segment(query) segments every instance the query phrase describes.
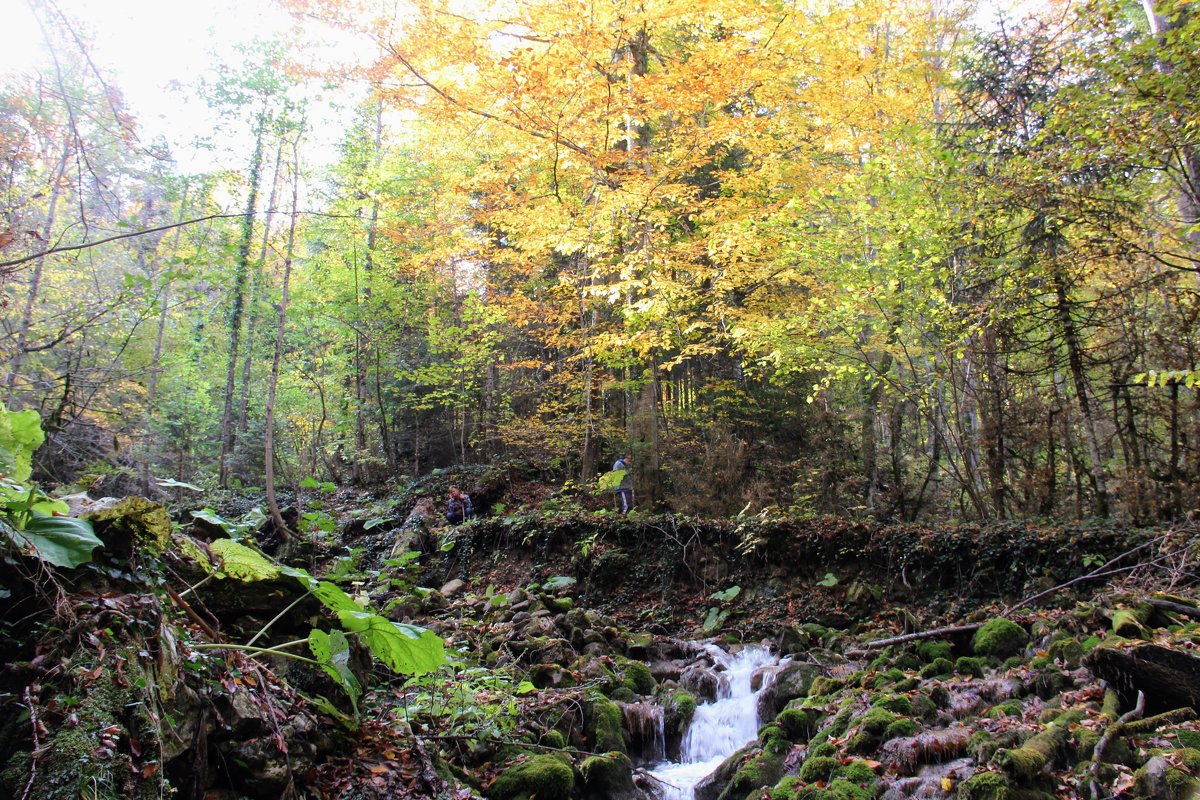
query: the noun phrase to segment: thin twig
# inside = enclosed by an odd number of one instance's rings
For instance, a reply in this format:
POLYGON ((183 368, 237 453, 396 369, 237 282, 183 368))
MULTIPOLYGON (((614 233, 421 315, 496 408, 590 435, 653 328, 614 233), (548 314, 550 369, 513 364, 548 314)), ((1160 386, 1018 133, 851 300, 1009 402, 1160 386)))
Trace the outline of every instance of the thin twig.
POLYGON ((36 707, 33 701, 30 688, 26 686, 24 692, 24 697, 30 716, 33 745, 33 751, 30 761, 30 775, 20 800, 27 800, 35 780, 37 772, 37 755, 40 745, 38 730, 38 721, 36 707))

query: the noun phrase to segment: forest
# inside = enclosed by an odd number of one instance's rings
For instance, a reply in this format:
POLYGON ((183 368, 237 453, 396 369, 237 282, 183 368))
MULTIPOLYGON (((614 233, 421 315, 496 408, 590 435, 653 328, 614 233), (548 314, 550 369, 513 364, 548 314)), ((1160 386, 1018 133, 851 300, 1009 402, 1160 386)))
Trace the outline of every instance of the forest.
POLYGON ((399 23, 341 3, 291 2, 294 12, 352 32, 374 46, 352 71, 315 77, 283 42, 265 42, 199 80, 199 99, 220 113, 215 138, 248 132, 244 161, 195 175, 177 170, 170 153, 139 139, 137 118, 64 18, 45 12, 53 69, 10 77, 1 88, 5 405, 40 412, 49 440, 35 458, 38 477, 62 484, 118 474, 147 494, 165 479, 206 487, 295 485, 306 478, 363 486, 456 463, 531 462, 550 480, 590 485, 624 448, 636 455, 637 496, 644 506, 712 516, 774 508, 887 520, 1119 517, 1144 522, 1178 517, 1195 507, 1200 429, 1194 392, 1197 246, 1196 25, 1189 4, 1079 3, 981 29, 965 3, 854 2, 785 6, 738 2, 588 9, 522 2, 471 13, 423 2, 399 23), (333 163, 317 169, 306 163, 306 102, 296 87, 312 79, 362 85, 333 163))
POLYGON ((1200 490, 1200 9, 1193 0, 1052 0, 1001 7, 965 0, 496 0, 270 0, 295 27, 227 49, 176 93, 210 122, 188 132, 198 160, 147 128, 70 1, 28 0, 46 57, 0 79, 0 685, 0 794, 21 800, 298 798, 556 800, 838 800, 1200 797, 1200 611, 1194 570, 1200 490), (751 708, 736 748, 700 757, 689 743, 730 693, 751 708), (453 486, 468 491, 476 513, 447 525, 442 511, 453 486), (711 769, 684 780, 660 765, 703 763, 711 769), (632 481, 633 512, 616 512, 620 481, 632 481))

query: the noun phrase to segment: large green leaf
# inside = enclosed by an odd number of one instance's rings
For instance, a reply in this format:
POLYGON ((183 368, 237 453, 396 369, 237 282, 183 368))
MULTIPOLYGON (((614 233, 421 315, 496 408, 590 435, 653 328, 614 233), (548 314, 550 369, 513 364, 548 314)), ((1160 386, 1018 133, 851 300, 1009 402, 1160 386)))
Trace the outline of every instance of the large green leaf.
POLYGON ((19 482, 27 481, 31 473, 31 457, 44 440, 40 416, 36 411, 30 409, 11 413, 0 403, 0 472, 19 482))
POLYGON ((254 582, 273 579, 281 574, 279 567, 268 560, 257 551, 229 539, 218 539, 210 545, 211 552, 222 560, 221 572, 230 577, 247 582, 254 582))
POLYGON ((620 486, 627 473, 627 470, 614 470, 603 474, 598 478, 597 487, 597 492, 615 492, 620 486))
POLYGON ((310 633, 308 639, 309 646, 316 659, 321 662, 322 669, 345 690, 357 715, 357 701, 362 692, 361 685, 349 666, 350 654, 349 642, 343 632, 336 630, 328 633, 314 628, 310 633))
POLYGON ((341 611, 338 615, 342 624, 347 630, 358 634, 377 658, 396 673, 419 676, 434 671, 446 662, 443 640, 432 632, 418 627, 392 622, 376 614, 360 611, 341 611))
POLYGON ((20 549, 32 548, 33 554, 42 560, 60 567, 74 568, 91 561, 94 548, 102 544, 87 521, 69 517, 56 517, 33 514, 24 530, 19 530, 5 523, 0 530, 12 544, 20 549))
POLYGON ((327 607, 331 610, 339 613, 344 611, 357 612, 363 610, 362 606, 335 584, 327 581, 320 581, 314 590, 314 595, 327 607))

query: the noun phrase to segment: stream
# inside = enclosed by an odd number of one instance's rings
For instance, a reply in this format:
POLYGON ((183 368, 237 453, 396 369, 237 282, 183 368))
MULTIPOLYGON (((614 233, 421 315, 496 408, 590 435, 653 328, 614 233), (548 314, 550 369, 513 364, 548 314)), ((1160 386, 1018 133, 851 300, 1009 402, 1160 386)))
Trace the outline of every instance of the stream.
POLYGON ((770 684, 771 676, 765 675, 756 688, 752 688, 754 676, 766 669, 780 666, 779 659, 763 647, 747 647, 735 654, 730 654, 714 646, 710 648, 720 679, 717 700, 698 706, 681 745, 680 762, 659 762, 649 772, 664 784, 663 800, 693 800, 695 786, 718 767, 728 757, 757 736, 759 727, 757 708, 759 694, 770 684))

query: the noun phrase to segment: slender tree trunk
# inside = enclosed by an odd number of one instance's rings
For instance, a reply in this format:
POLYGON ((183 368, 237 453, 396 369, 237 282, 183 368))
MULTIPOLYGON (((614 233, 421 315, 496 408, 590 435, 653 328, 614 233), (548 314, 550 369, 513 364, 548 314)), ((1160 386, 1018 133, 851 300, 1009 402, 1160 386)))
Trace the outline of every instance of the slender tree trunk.
POLYGON ((230 340, 221 427, 221 443, 218 467, 218 480, 221 487, 227 487, 229 475, 227 461, 235 445, 234 393, 245 298, 245 286, 248 278, 250 249, 252 245, 254 223, 263 153, 267 117, 265 111, 258 116, 256 143, 250 164, 249 189, 236 262, 229 318, 230 340))
POLYGON ((1093 507, 1096 514, 1101 517, 1108 517, 1110 509, 1106 475, 1101 455, 1096 420, 1090 397, 1084 365, 1081 341, 1074 322, 1064 275, 1059 271, 1055 271, 1052 278, 1056 297, 1056 312, 1058 316, 1064 343, 1067 349, 1068 364, 1083 423, 1089 464, 1089 477, 1095 496, 1093 507))
POLYGON ((247 309, 247 328, 245 353, 240 383, 237 428, 238 434, 244 434, 248 429, 250 386, 255 347, 255 335, 258 316, 258 303, 262 288, 264 270, 267 260, 269 241, 276 202, 284 140, 280 138, 277 147, 276 158, 269 197, 266 210, 258 257, 250 287, 250 296, 247 309))
MULTIPOLYGON (((10 360, 6 382, 6 404, 11 408, 14 403, 17 380, 22 368, 35 308, 39 295, 45 260, 45 256, 40 256, 35 260, 24 307, 18 329, 15 350, 10 360)), ((70 137, 64 143, 62 153, 55 170, 46 217, 41 234, 41 242, 50 242, 56 218, 58 204, 61 196, 61 185, 72 150, 70 137)))
POLYGON ((274 467, 275 457, 273 430, 276 394, 281 362, 289 299, 290 276, 294 253, 295 232, 297 220, 299 185, 299 166, 298 147, 300 133, 292 143, 292 204, 285 255, 280 304, 274 351, 268 385, 268 393, 265 411, 264 445, 265 453, 265 483, 269 512, 274 523, 284 539, 290 538, 291 534, 281 515, 275 493, 274 467))
MULTIPOLYGON (((148 380, 145 417, 146 441, 142 463, 141 480, 143 494, 149 496, 150 489, 149 480, 149 446, 152 439, 150 429, 156 406, 163 348, 168 316, 171 286, 170 281, 164 281, 159 297, 160 311, 148 380)), ((189 186, 185 180, 177 221, 180 225, 186 217, 189 186)), ((179 241, 182 227, 178 227, 174 230, 171 252, 173 256, 178 253, 179 241)))

